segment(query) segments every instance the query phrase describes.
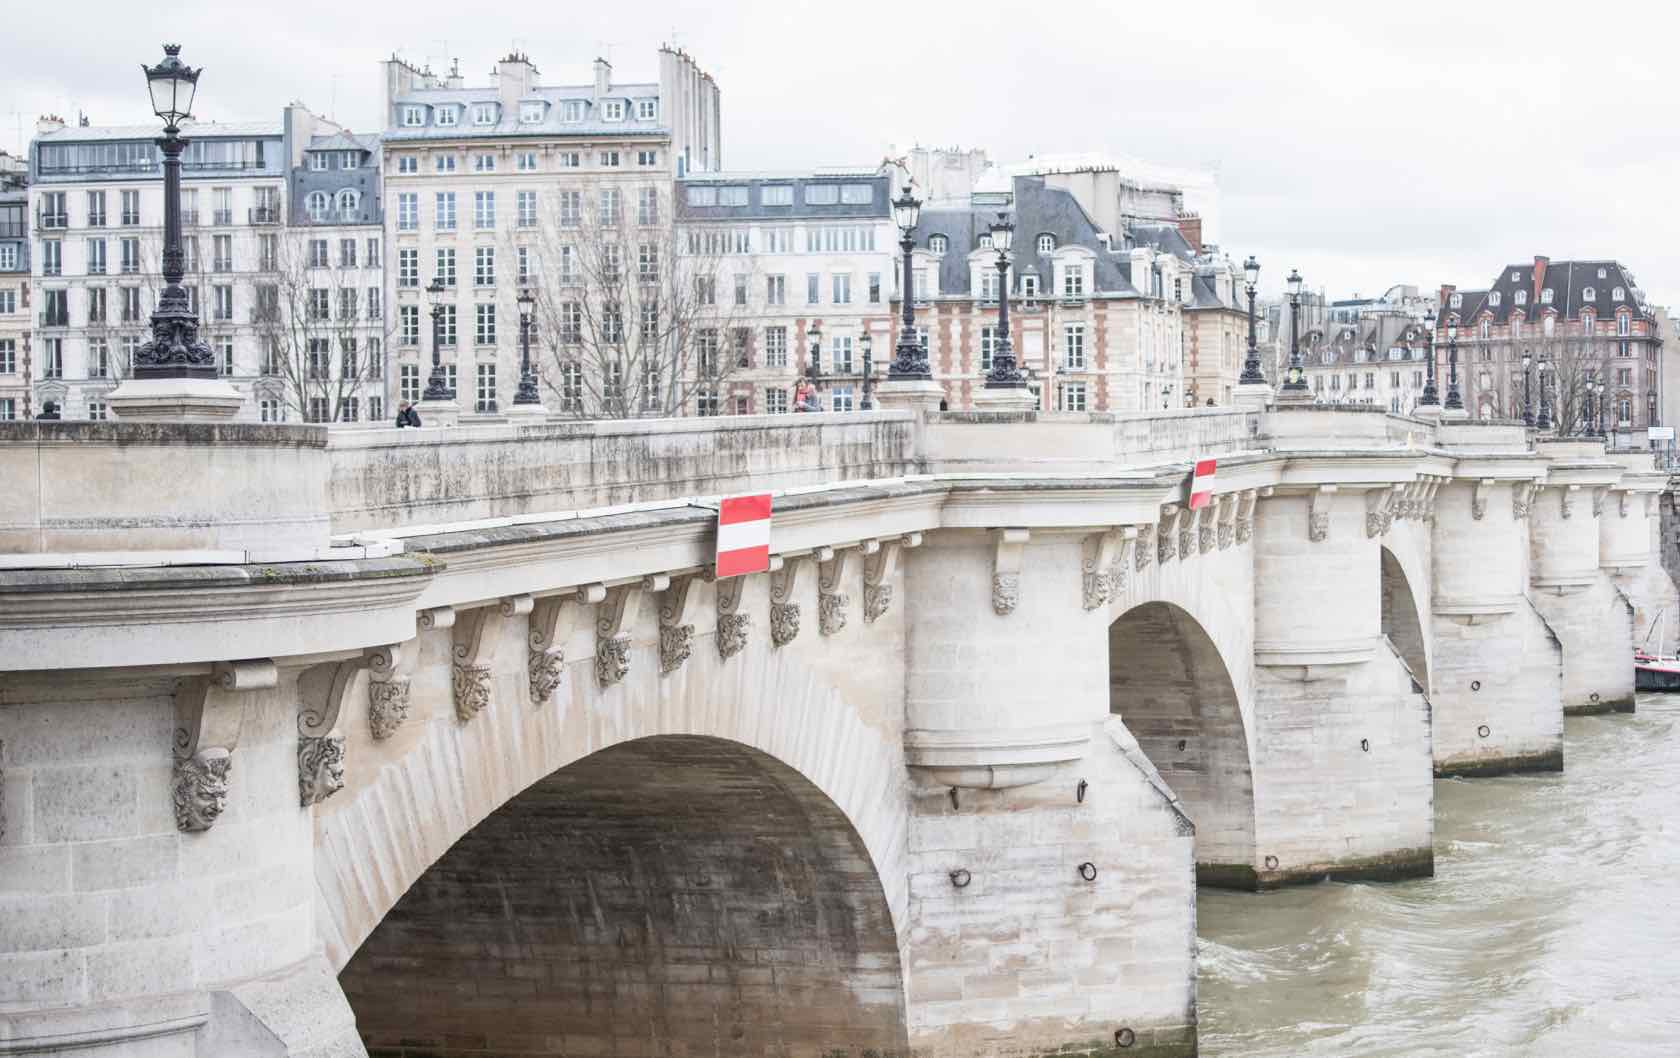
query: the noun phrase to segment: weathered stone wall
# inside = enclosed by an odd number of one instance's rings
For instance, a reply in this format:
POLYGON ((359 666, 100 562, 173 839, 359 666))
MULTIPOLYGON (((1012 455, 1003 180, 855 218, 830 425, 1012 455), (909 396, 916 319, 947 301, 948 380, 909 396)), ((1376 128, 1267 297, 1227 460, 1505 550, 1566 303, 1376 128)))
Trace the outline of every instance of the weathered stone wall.
POLYGON ((820 1058, 831 1053, 905 1055, 904 992, 891 914, 869 856, 850 823, 821 792, 787 766, 737 743, 690 736, 656 736, 605 749, 538 781, 467 833, 402 897, 345 968, 340 978, 372 1057, 475 1055, 538 1056, 717 1054, 820 1058))
POLYGON ((1599 572, 1586 586, 1564 589, 1534 589, 1530 598, 1561 643, 1563 656, 1562 703, 1566 715, 1634 710, 1633 670, 1630 653, 1633 640, 1633 607, 1609 575, 1599 572))
POLYGON ((781 489, 860 479, 892 477, 915 472, 914 427, 908 412, 883 412, 797 416, 747 416, 649 421, 563 423, 534 426, 481 426, 431 430, 334 431, 331 438, 330 504, 334 532, 441 523, 747 491, 781 489))
POLYGON ((1123 414, 1102 413, 1033 415, 1032 427, 1023 429, 1024 416, 999 419, 995 414, 955 413, 931 414, 924 428, 924 454, 929 472, 1020 472, 1028 468, 1041 473, 1101 473, 1128 465, 1173 463, 1258 449, 1255 437, 1261 417, 1256 413, 1226 407, 1123 414))
POLYGON ((1437 775, 1487 775, 1518 771, 1556 771, 1564 766, 1562 691, 1563 657, 1560 642, 1532 603, 1525 598, 1508 614, 1473 616, 1436 616, 1434 645, 1436 666, 1431 700, 1434 767, 1437 775))

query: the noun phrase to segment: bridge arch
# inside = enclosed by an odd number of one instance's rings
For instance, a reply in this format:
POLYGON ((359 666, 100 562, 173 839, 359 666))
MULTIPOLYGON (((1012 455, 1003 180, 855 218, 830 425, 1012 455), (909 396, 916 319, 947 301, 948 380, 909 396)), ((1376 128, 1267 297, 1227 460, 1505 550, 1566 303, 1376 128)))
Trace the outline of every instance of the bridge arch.
POLYGON ((900 959, 890 908, 862 839, 836 804, 793 768, 758 749, 706 735, 655 735, 604 748, 539 780, 473 827, 410 887, 346 965, 339 977, 371 1054, 517 1055, 758 1053, 816 1057, 827 1053, 906 1053, 907 1041, 900 959))
POLYGON ((1413 591, 1413 584, 1420 583, 1408 575, 1405 565, 1397 552, 1384 545, 1380 548, 1381 564, 1381 629, 1410 670, 1414 680, 1426 693, 1430 687, 1430 642, 1424 626, 1421 602, 1413 591))
POLYGON ((1196 829, 1195 854, 1200 884, 1246 888, 1257 887, 1254 788, 1249 740, 1235 682, 1221 650, 1194 615, 1174 603, 1156 600, 1133 606, 1112 622, 1109 631, 1110 703, 1169 786, 1177 794, 1196 829))

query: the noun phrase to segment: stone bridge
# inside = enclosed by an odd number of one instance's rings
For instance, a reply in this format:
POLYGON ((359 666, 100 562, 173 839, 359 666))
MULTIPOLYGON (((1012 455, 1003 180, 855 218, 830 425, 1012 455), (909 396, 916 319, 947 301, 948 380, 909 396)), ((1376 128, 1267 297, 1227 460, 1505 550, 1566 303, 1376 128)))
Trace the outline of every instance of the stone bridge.
POLYGON ((1428 421, 1353 409, 1204 410, 1135 417, 861 414, 331 433, 315 426, 0 422, 0 1054, 385 1056, 1194 1054, 1196 1046, 1195 888, 1426 875, 1432 870, 1432 776, 1562 768, 1564 713, 1633 708, 1630 644, 1677 593, 1656 559, 1661 472, 1591 441, 1536 440, 1518 424, 1428 421), (718 581, 712 569, 718 496, 775 490, 771 571, 718 581), (1189 462, 1219 458, 1214 502, 1188 508, 1189 462))

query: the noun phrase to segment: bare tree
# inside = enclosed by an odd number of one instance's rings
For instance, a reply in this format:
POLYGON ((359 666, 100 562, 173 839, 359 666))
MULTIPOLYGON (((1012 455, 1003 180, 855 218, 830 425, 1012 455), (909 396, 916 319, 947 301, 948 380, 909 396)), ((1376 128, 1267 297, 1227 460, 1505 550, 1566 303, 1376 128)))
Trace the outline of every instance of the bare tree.
POLYGON ((343 418, 369 394, 381 394, 390 329, 382 305, 367 303, 360 270, 333 261, 337 229, 323 228, 281 233, 270 244, 274 259, 261 261, 258 269, 269 277, 257 282, 253 321, 258 334, 262 360, 260 370, 283 395, 289 410, 309 422, 335 422, 343 418), (378 349, 371 348, 368 339, 378 339, 378 349))
POLYGON ((596 181, 544 192, 546 199, 535 214, 522 213, 514 233, 515 253, 526 255, 521 270, 533 295, 533 359, 547 362, 541 373, 551 408, 579 418, 619 418, 720 413, 727 379, 748 362, 751 348, 740 322, 747 300, 739 295, 754 283, 745 230, 682 223, 663 190, 596 181))
MULTIPOLYGON (((1544 374, 1552 421, 1562 433, 1581 433, 1588 424, 1588 383, 1596 381, 1606 385, 1606 423, 1613 425, 1615 420, 1609 407, 1616 384, 1616 367, 1632 367, 1639 363, 1637 359, 1616 357, 1616 340, 1569 336, 1547 335, 1524 345, 1533 353, 1536 364, 1548 364, 1544 374)), ((1537 388, 1532 399, 1537 413, 1541 397, 1537 388)), ((1520 408, 1520 367, 1517 387, 1514 395, 1520 408)))

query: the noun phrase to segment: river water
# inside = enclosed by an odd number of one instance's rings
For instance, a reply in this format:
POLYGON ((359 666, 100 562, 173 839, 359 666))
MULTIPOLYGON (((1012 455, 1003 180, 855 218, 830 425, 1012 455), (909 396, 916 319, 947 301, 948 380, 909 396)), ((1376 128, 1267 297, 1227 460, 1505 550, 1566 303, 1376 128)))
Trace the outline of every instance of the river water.
POLYGON ((1623 1058, 1680 1056, 1680 696, 1640 696, 1635 715, 1567 719, 1563 774, 1436 781, 1434 878, 1397 884, 1327 884, 1262 894, 1204 891, 1198 896, 1200 1041, 1203 1058, 1257 1058, 1431 1056, 1435 1058, 1623 1058))

